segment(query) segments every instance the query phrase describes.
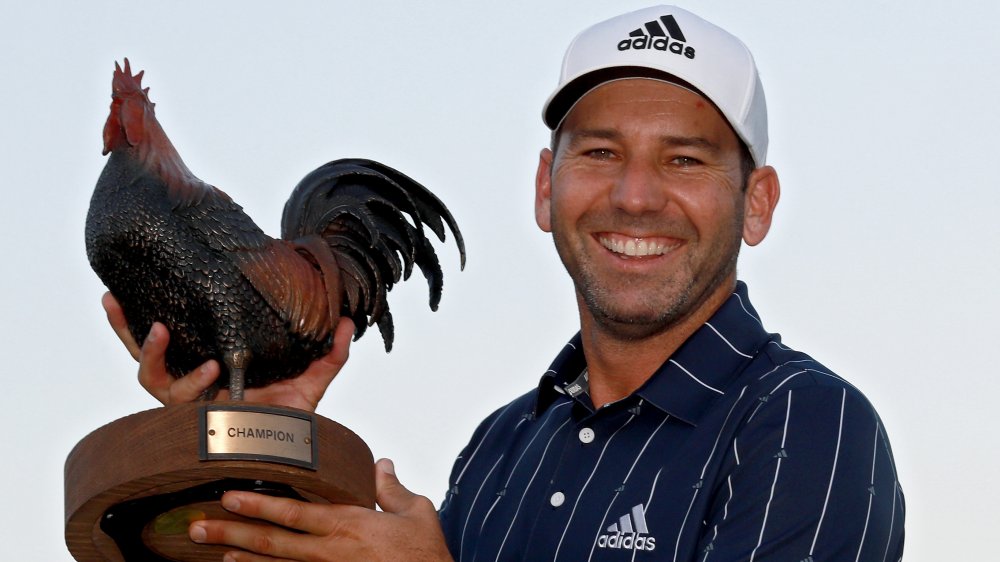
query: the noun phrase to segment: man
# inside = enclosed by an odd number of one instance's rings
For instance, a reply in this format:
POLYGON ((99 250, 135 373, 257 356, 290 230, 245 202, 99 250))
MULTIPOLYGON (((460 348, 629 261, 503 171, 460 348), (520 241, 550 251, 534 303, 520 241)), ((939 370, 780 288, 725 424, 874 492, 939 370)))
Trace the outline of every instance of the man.
MULTIPOLYGON (((403 489, 387 460, 377 463, 379 512, 343 506, 323 506, 232 492, 223 498, 225 508, 302 531, 262 530, 236 522, 195 522, 189 531, 194 541, 227 544, 280 559, 381 560, 897 560, 902 556, 904 505, 885 431, 874 409, 857 389, 806 355, 789 349, 764 328, 735 272, 741 240, 753 247, 765 238, 780 194, 776 170, 766 165, 767 123, 763 91, 751 54, 737 38, 684 10, 662 5, 613 18, 580 33, 567 51, 559 84, 545 106, 543 120, 553 131, 552 148, 542 150, 536 180, 536 220, 541 229, 552 234, 558 252, 576 286, 581 328, 560 353, 537 387, 484 420, 454 465, 449 491, 437 517, 430 502, 403 489)), ((161 368, 166 332, 158 325, 141 351, 140 379, 163 401, 192 399, 215 377, 216 365, 172 383, 161 368)), ((334 353, 312 366, 293 389, 264 389, 260 398, 313 406, 346 357, 350 326, 339 328, 334 353)), ((120 312, 109 298, 109 316, 121 334, 120 312)), ((235 551, 231 560, 273 559, 235 551)))

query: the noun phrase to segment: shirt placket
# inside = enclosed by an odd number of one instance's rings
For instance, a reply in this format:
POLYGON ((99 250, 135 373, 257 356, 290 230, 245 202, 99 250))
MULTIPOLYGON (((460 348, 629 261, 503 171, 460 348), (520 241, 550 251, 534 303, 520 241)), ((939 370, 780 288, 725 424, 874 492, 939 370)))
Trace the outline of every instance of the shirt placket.
POLYGON ((528 552, 553 552, 556 560, 585 560, 592 549, 594 516, 590 512, 600 501, 595 501, 595 496, 603 498, 608 487, 608 478, 618 478, 614 459, 609 458, 608 449, 609 439, 628 417, 621 407, 604 408, 595 413, 578 403, 574 408, 572 428, 563 439, 558 463, 553 468, 543 494, 544 503, 538 515, 528 552))

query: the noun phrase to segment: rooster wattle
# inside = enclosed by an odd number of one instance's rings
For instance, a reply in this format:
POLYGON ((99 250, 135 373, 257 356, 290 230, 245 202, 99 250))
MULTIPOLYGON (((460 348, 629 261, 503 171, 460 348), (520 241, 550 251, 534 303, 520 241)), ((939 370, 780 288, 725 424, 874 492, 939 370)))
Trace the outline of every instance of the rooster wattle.
POLYGON ((431 309, 436 310, 442 291, 442 272, 434 249, 424 231, 424 224, 443 242, 446 223, 452 232, 464 267, 465 251, 462 235, 447 208, 424 187, 392 168, 363 158, 331 161, 308 174, 295 188, 283 211, 281 240, 268 237, 224 192, 198 179, 188 169, 154 117, 153 105, 140 83, 143 71, 133 76, 127 58, 123 71, 117 63, 112 83, 111 111, 104 129, 104 154, 111 153, 93 194, 86 224, 86 248, 91 266, 121 304, 133 337, 141 343, 154 321, 164 322, 172 336, 166 355, 168 371, 177 376, 212 358, 218 359, 223 369, 219 387, 228 387, 234 400, 242 399, 243 388, 262 386, 297 375, 312 361, 331 350, 333 329, 341 316, 350 317, 356 325, 355 340, 372 324, 377 324, 388 352, 393 342, 393 325, 385 294, 397 282, 409 276, 415 263, 429 282, 431 309))

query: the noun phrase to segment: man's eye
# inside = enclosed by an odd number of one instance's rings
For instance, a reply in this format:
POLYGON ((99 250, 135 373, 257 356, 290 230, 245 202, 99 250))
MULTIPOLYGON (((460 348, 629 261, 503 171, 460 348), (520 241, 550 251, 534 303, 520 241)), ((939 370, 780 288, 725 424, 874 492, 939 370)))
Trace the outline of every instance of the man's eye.
POLYGON ((684 156, 678 156, 672 160, 672 163, 683 167, 699 165, 701 161, 695 158, 684 156))
POLYGON ((586 152, 587 156, 594 158, 601 159, 608 159, 613 158, 614 154, 611 150, 607 149, 599 148, 601 149, 591 149, 586 152))

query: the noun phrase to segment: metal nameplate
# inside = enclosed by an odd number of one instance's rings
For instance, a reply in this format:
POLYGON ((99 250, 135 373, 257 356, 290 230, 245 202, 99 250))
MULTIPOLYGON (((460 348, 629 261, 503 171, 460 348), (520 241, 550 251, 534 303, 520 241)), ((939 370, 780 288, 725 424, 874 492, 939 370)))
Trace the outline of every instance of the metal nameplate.
POLYGON ((218 405, 206 405, 201 410, 199 429, 200 460, 219 460, 226 459, 268 461, 316 469, 317 450, 316 429, 313 417, 307 413, 299 413, 281 409, 256 406, 218 405))

